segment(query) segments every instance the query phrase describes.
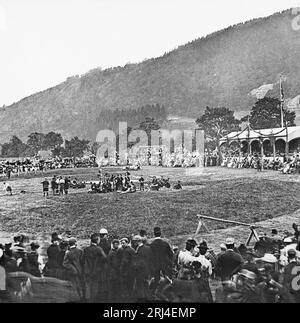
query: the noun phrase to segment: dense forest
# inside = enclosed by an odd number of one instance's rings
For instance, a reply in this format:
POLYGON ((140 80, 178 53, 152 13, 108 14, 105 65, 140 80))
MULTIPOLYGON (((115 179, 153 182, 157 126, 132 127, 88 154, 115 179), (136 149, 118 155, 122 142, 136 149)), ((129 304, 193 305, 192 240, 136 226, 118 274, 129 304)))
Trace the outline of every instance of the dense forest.
POLYGON ((158 104, 154 105, 146 105, 142 107, 137 109, 127 110, 123 109, 109 110, 101 111, 97 119, 97 125, 99 126, 99 130, 106 129, 110 129, 116 132, 118 132, 119 122, 127 122, 128 127, 134 128, 138 126, 145 118, 150 117, 154 119, 161 124, 167 120, 167 113, 165 107, 158 104))

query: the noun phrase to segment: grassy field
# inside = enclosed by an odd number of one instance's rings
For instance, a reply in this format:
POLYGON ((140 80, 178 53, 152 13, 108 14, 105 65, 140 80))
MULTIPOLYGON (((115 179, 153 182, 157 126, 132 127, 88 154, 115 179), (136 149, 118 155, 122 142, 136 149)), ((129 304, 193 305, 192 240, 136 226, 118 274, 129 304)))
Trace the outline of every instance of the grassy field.
MULTIPOLYGON (((145 229, 151 233, 154 226, 162 226, 165 235, 176 242, 176 237, 193 234, 197 227, 197 213, 220 218, 252 223, 291 214, 300 208, 300 179, 298 175, 285 176, 273 171, 258 173, 254 170, 247 170, 219 168, 208 168, 201 170, 194 169, 186 170, 148 167, 139 172, 132 172, 132 176, 138 176, 142 173, 148 181, 152 175, 163 175, 170 178, 172 182, 181 180, 185 189, 181 191, 176 191, 164 189, 158 192, 139 192, 135 194, 121 194, 117 193, 103 194, 87 194, 87 189, 81 190, 71 190, 68 196, 43 198, 41 191, 41 182, 43 177, 12 179, 11 184, 13 188, 14 196, 1 195, 0 214, 0 230, 12 233, 19 231, 35 235, 48 234, 54 231, 63 232, 69 228, 77 238, 86 238, 93 232, 98 232, 101 227, 106 227, 112 235, 125 236, 136 233, 141 229, 145 229), (20 190, 25 190, 26 194, 20 194, 20 190)), ((96 179, 97 169, 74 169, 59 171, 65 174, 86 181, 96 179)), ((208 222, 209 229, 226 229, 225 225, 215 222, 208 222)), ((121 172, 121 169, 108 169, 109 172, 121 172)), ((51 171, 47 176, 52 176, 51 171)))

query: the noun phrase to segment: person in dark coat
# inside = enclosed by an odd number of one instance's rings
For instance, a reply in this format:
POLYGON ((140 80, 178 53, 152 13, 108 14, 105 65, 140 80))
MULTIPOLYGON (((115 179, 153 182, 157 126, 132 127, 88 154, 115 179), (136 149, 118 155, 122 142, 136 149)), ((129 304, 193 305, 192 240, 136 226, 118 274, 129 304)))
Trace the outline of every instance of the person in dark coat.
POLYGON ((144 185, 145 181, 142 175, 139 179, 140 189, 140 191, 144 191, 144 185))
POLYGON ((85 296, 86 300, 92 302, 96 302, 98 298, 98 294, 99 290, 103 282, 101 279, 104 266, 106 262, 106 255, 103 250, 99 245, 99 234, 91 234, 91 245, 83 250, 83 271, 85 287, 85 296))
POLYGON ((234 240, 233 238, 230 238, 226 239, 226 246, 227 250, 222 254, 218 257, 216 265, 216 274, 220 277, 222 281, 225 281, 230 280, 231 277, 239 271, 244 262, 242 256, 238 253, 234 251, 234 240))
POLYGON ((60 240, 59 246, 60 250, 57 256, 57 262, 58 266, 57 271, 57 278, 63 280, 67 280, 67 276, 66 269, 63 264, 64 259, 65 255, 68 250, 69 246, 69 242, 64 240, 62 240, 61 242, 60 240))
POLYGON ((81 249, 77 248, 77 240, 74 238, 70 238, 69 241, 69 249, 65 254, 64 260, 63 261, 63 265, 66 269, 66 272, 67 280, 71 282, 76 289, 77 292, 81 300, 83 297, 83 252, 81 249))
MULTIPOLYGON (((102 283, 100 293, 100 297, 104 299, 108 299, 109 289, 109 271, 107 261, 104 265, 103 269, 101 272, 101 279, 102 283)), ((111 249, 111 244, 108 238, 108 231, 104 228, 102 228, 99 233, 100 234, 100 238, 99 245, 102 249, 107 257, 111 249)))
POLYGON ((111 250, 111 245, 107 237, 108 235, 108 231, 104 228, 103 227, 100 231, 100 238, 99 245, 103 250, 105 252, 106 256, 108 255, 110 250, 111 250))
POLYGON ((112 246, 113 246, 109 253, 107 258, 109 275, 109 298, 111 301, 115 301, 120 298, 120 271, 121 257, 120 242, 117 238, 112 241, 112 246))
POLYGON ((129 240, 126 238, 122 238, 124 239, 121 239, 120 260, 120 267, 121 289, 121 294, 122 298, 126 301, 130 300, 133 294, 134 278, 134 272, 133 274, 134 264, 135 251, 129 244, 129 240))
POLYGON ((134 260, 135 286, 134 291, 135 297, 139 300, 149 300, 150 298, 149 282, 152 276, 153 268, 152 269, 153 263, 153 256, 152 252, 151 247, 143 243, 141 236, 138 235, 133 238, 133 242, 137 245, 134 260))
POLYGON ((56 184, 57 179, 55 175, 54 176, 51 181, 51 188, 53 196, 56 194, 57 186, 57 182, 56 184))
POLYGON ((4 259, 4 266, 6 273, 9 273, 18 271, 17 261, 15 256, 12 250, 11 249, 7 249, 5 250, 4 259))
POLYGON ((45 196, 49 196, 49 186, 50 184, 48 180, 47 179, 46 177, 42 183, 43 190, 43 194, 44 198, 45 196))
POLYGON ((153 289, 155 290, 159 283, 161 275, 170 277, 170 279, 172 275, 173 259, 173 251, 169 243, 161 238, 161 230, 159 227, 155 227, 154 230, 155 239, 151 242, 150 247, 152 251, 153 257, 153 270, 154 280, 153 289))
POLYGON ((38 277, 42 276, 41 275, 39 268, 39 263, 38 258, 39 256, 37 251, 40 247, 38 243, 32 242, 30 245, 31 249, 31 253, 30 251, 27 256, 28 262, 28 272, 32 275, 38 277))
POLYGON ((64 188, 64 192, 67 196, 68 192, 68 191, 70 187, 70 181, 71 183, 70 178, 66 177, 65 179, 64 188))
POLYGON ((52 244, 48 247, 47 252, 48 260, 44 268, 44 276, 58 278, 58 267, 59 269, 58 260, 58 256, 61 250, 59 246, 60 237, 59 236, 56 232, 52 234, 51 239, 52 244))

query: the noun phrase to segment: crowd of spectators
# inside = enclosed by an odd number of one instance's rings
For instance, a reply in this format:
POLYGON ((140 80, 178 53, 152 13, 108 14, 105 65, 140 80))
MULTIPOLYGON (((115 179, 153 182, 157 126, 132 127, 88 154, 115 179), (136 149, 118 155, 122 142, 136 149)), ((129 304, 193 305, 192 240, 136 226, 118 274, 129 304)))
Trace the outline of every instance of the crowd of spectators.
POLYGON ((28 158, 21 160, 16 160, 0 159, 0 177, 5 177, 10 179, 11 176, 19 176, 23 174, 35 174, 41 172, 45 172, 49 170, 57 169, 76 168, 98 167, 98 165, 95 161, 95 157, 87 158, 67 158, 55 157, 50 159, 28 158))
POLYGON ((297 225, 293 224, 294 233, 286 232, 281 234, 274 228, 268 236, 265 232, 259 233, 259 239, 251 249, 242 243, 237 247, 235 241, 231 236, 226 238, 218 251, 211 249, 205 240, 197 241, 193 238, 187 238, 184 248, 179 248, 163 238, 161 228, 155 227, 153 231, 153 237, 149 237, 145 230, 127 237, 110 236, 105 228, 90 236, 90 245, 79 246, 78 240, 68 230, 61 236, 56 232, 51 235, 51 245, 43 246, 35 241, 31 241, 22 234, 16 235, 13 241, 5 241, 0 244, 0 267, 2 290, 0 296, 3 301, 7 295, 3 277, 16 272, 27 273, 35 277, 55 278, 61 281, 69 281, 76 292, 78 301, 92 302, 143 301, 166 301, 170 302, 191 300, 195 302, 250 303, 248 302, 271 303, 300 302, 299 287, 296 283, 300 256, 300 232, 297 225), (211 286, 212 279, 218 284, 213 297, 211 286))

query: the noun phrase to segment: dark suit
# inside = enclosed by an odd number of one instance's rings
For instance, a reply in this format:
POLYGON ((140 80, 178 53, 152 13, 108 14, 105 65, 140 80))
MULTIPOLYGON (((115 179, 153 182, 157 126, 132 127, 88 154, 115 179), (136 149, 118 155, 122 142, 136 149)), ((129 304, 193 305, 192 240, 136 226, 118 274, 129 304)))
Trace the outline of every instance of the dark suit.
POLYGON ((32 251, 27 255, 28 261, 28 272, 32 275, 38 277, 40 277, 41 276, 39 268, 38 257, 38 253, 36 251, 32 251))
POLYGON ((111 245, 109 241, 105 238, 101 238, 103 239, 100 239, 99 245, 103 250, 105 252, 106 256, 108 255, 111 249, 111 245))
POLYGON ((173 258, 174 253, 169 243, 160 238, 155 238, 150 245, 151 251, 152 249, 153 259, 153 270, 155 281, 154 287, 155 289, 158 285, 160 278, 161 271, 163 275, 166 275, 171 277, 172 274, 173 258))
POLYGON ((232 250, 228 250, 223 253, 219 255, 216 264, 216 273, 223 281, 226 280, 230 279, 234 274, 238 272, 244 262, 244 261, 240 254, 232 250))
POLYGON ((83 276, 82 278, 83 270, 82 266, 83 264, 83 251, 75 247, 73 248, 72 248, 67 252, 66 253, 63 261, 63 265, 66 269, 66 273, 67 279, 68 280, 73 284, 77 291, 80 298, 84 297, 83 296, 83 280, 82 282, 83 276))
POLYGON ((110 285, 109 292, 109 296, 110 300, 114 300, 120 297, 120 274, 121 254, 121 250, 119 249, 111 249, 109 253, 107 258, 109 274, 109 281, 110 285))
POLYGON ((85 295, 86 299, 95 302, 97 299, 99 288, 102 282, 101 279, 101 274, 103 270, 106 260, 106 256, 102 248, 96 245, 92 244, 90 246, 84 249, 83 254, 83 273, 85 281, 85 295))
POLYGON ((135 256, 135 252, 133 248, 129 246, 124 247, 126 248, 122 247, 120 250, 120 269, 121 283, 122 297, 126 300, 132 296, 134 281, 134 271, 133 273, 134 268, 135 256))
POLYGON ((152 275, 153 269, 153 256, 152 251, 150 246, 142 244, 137 248, 136 253, 134 259, 135 284, 135 295, 137 299, 142 299, 147 300, 150 296, 149 285, 149 281, 152 275))
MULTIPOLYGON (((107 298, 109 293, 109 270, 108 265, 109 264, 105 263, 103 268, 101 272, 101 276, 100 280, 102 281, 100 290, 101 296, 103 299, 107 298)), ((101 247, 104 252, 107 257, 111 249, 111 245, 110 241, 106 238, 100 238, 99 246, 101 247)))
POLYGON ((58 256, 61 250, 58 244, 52 244, 48 247, 47 252, 48 260, 46 265, 44 269, 44 275, 56 278, 60 278, 58 276, 59 263, 58 265, 58 256))

